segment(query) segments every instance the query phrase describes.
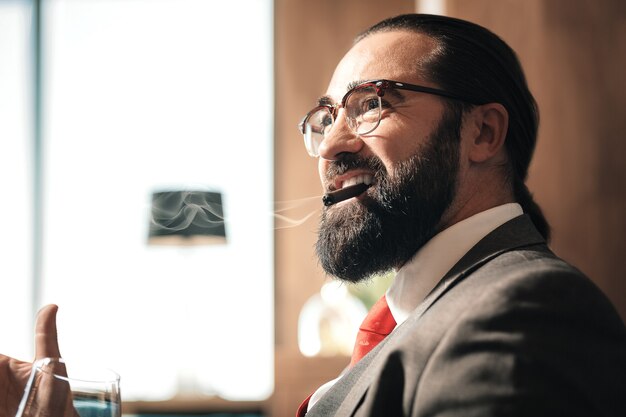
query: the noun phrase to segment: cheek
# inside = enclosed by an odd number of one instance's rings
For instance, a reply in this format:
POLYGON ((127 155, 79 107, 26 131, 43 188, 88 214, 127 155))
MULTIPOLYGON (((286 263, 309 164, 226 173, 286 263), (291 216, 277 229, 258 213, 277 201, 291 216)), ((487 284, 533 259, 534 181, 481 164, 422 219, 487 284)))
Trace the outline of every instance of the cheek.
POLYGON ((368 144, 370 151, 380 159, 389 174, 393 174, 394 166, 412 157, 423 145, 423 141, 415 131, 411 129, 402 129, 396 125, 396 127, 375 133, 379 134, 369 139, 368 144))
POLYGON ((432 96, 424 95, 415 98, 404 104, 397 106, 391 111, 383 115, 379 127, 373 132, 384 144, 378 144, 373 141, 369 143, 373 151, 380 154, 381 159, 393 162, 407 160, 416 153, 429 141, 430 137, 437 129, 444 112, 444 107, 440 100, 432 96))

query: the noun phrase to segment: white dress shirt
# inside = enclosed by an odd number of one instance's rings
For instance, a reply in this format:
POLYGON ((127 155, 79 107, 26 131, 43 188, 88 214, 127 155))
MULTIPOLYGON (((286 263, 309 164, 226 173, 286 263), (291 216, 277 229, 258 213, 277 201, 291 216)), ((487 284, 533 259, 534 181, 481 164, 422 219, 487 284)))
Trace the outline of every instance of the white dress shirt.
POLYGON ((405 321, 449 270, 474 246, 483 238, 498 227, 523 213, 521 206, 516 203, 508 203, 476 214, 453 225, 436 235, 423 246, 412 259, 399 269, 390 287, 386 293, 387 302, 397 325, 405 321))
MULTIPOLYGON (((399 269, 390 287, 386 293, 387 302, 391 312, 398 326, 405 321, 449 270, 475 245, 484 237, 498 227, 510 220, 523 214, 521 206, 516 203, 508 203, 476 214, 453 225, 436 235, 425 244, 416 254, 413 258, 399 269)), ((341 376, 324 384, 314 393, 309 401, 308 410, 312 407, 324 393, 328 391, 341 376)))

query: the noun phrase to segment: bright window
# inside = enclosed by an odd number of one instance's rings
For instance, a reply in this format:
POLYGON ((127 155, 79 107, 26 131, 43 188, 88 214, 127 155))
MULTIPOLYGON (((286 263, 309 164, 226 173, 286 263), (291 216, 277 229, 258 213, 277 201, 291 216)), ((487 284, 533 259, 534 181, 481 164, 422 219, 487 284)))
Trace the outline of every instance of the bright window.
POLYGON ((0 352, 25 359, 32 357, 32 332, 31 305, 33 213, 32 208, 33 183, 31 115, 32 111, 31 66, 31 8, 28 2, 16 1, 0 1, 0 143, 2 147, 0 154, 0 218, 2 222, 2 237, 0 241, 0 327, 3 336, 0 340, 0 352))
POLYGON ((59 303, 59 336, 63 355, 69 363, 99 362, 121 373, 124 399, 166 399, 177 393, 217 393, 228 399, 264 399, 273 391, 273 318, 272 125, 273 118, 272 43, 272 3, 268 0, 209 1, 205 0, 52 0, 43 3, 43 72, 45 215, 42 301, 59 303), (192 247, 151 247, 146 245, 152 191, 198 189, 222 191, 229 244, 222 246, 192 247))

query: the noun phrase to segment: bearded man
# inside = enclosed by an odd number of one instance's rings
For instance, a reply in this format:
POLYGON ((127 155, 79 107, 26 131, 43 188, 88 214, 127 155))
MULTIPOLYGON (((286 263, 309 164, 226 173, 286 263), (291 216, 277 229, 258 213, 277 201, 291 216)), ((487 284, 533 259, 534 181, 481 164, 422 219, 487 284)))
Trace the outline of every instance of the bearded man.
POLYGON ((394 282, 362 324, 351 363, 343 375, 319 388, 298 410, 298 415, 317 416, 626 416, 626 328, 613 307, 589 279, 548 250, 549 226, 524 183, 537 139, 538 111, 515 53, 497 36, 476 24, 440 16, 406 15, 384 20, 361 34, 336 68, 327 92, 300 123, 308 152, 319 159, 320 178, 328 195, 320 226, 317 252, 324 271, 347 282, 359 282, 379 272, 396 269, 394 282))

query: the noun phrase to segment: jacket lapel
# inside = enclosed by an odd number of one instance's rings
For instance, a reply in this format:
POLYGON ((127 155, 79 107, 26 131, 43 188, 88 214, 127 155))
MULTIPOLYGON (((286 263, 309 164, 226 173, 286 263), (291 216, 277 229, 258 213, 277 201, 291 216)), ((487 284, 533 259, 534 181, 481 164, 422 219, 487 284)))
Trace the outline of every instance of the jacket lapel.
POLYGON ((506 252, 532 245, 545 243, 545 239, 540 235, 527 215, 521 215, 500 226, 480 241, 462 257, 440 281, 410 316, 420 318, 427 309, 457 283, 491 260, 506 252))

